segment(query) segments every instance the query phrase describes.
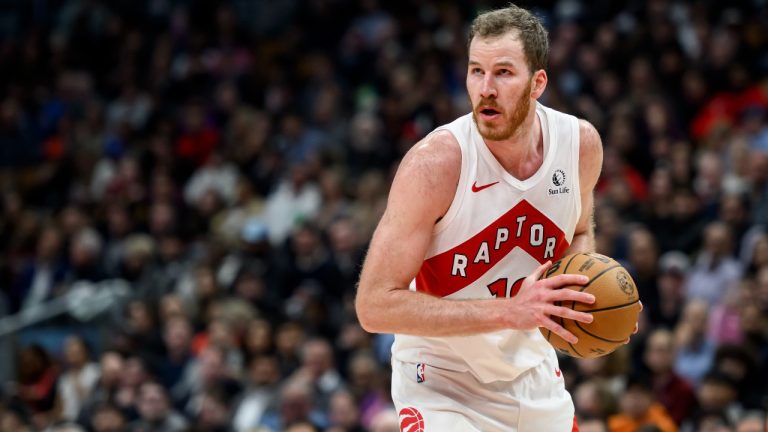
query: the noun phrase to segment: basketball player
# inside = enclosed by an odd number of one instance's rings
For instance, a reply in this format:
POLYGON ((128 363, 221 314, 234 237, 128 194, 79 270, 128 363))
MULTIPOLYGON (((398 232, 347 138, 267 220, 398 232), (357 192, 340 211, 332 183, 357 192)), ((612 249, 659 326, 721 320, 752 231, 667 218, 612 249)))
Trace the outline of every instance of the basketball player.
POLYGON ((392 394, 404 431, 569 431, 575 428, 573 404, 564 384, 554 350, 537 330, 542 326, 574 344, 578 339, 556 322, 557 316, 589 323, 591 315, 555 305, 559 301, 595 302, 593 295, 561 287, 587 283, 585 275, 563 275, 540 280, 553 261, 566 254, 593 250, 593 192, 602 164, 601 139, 592 124, 542 106, 537 101, 547 86, 548 35, 538 20, 524 9, 512 6, 477 16, 471 27, 466 85, 474 111, 431 133, 405 155, 393 182, 386 211, 374 234, 361 276, 356 306, 361 325, 368 331, 397 334, 393 350, 392 394))

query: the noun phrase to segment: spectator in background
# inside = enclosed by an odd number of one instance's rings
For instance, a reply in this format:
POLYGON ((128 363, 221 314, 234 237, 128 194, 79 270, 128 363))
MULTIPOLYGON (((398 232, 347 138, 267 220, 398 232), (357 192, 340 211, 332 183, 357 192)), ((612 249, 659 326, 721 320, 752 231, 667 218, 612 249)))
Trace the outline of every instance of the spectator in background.
POLYGON ((77 231, 70 239, 69 255, 71 272, 70 278, 74 281, 78 281, 83 280, 93 282, 101 281, 105 276, 100 263, 102 248, 102 241, 98 233, 93 229, 89 227, 77 231))
POLYGON ((359 408, 353 396, 347 391, 343 390, 338 390, 331 396, 329 406, 329 427, 326 431, 353 432, 361 432, 365 431, 360 424, 360 417, 359 408))
POLYGON ((124 254, 124 245, 126 237, 130 235, 134 230, 132 218, 125 206, 115 203, 108 206, 106 210, 106 228, 105 241, 103 251, 103 261, 105 272, 109 275, 114 275, 118 273, 124 254))
POLYGON ((681 319, 675 330, 675 344, 678 350, 675 365, 675 371, 694 385, 698 386, 700 380, 710 369, 713 363, 715 347, 706 337, 706 325, 708 314, 708 305, 702 301, 692 301, 686 305, 681 319))
POLYGON ((629 268, 643 302, 644 308, 647 308, 649 314, 656 314, 660 307, 658 289, 656 285, 656 280, 658 260, 658 247, 656 241, 649 231, 642 227, 637 227, 630 232, 628 236, 628 245, 629 249, 628 254, 629 268))
POLYGON ((348 365, 349 389, 352 394, 355 398, 360 408, 361 424, 365 427, 370 427, 372 421, 379 413, 385 410, 390 406, 389 397, 389 384, 384 372, 371 354, 366 352, 359 352, 353 356, 348 365))
POLYGON ((312 390, 309 383, 300 379, 298 380, 288 380, 281 390, 276 410, 267 413, 263 418, 261 425, 274 432, 280 431, 290 425, 300 422, 307 422, 316 427, 324 427, 327 423, 327 419, 324 413, 318 410, 315 405, 312 396, 312 390))
POLYGON ((226 363, 226 350, 216 345, 210 344, 201 351, 193 366, 187 369, 187 373, 184 377, 185 388, 186 392, 177 402, 185 401, 185 411, 193 418, 202 414, 204 409, 211 409, 204 414, 218 417, 220 408, 229 410, 229 400, 221 399, 221 392, 225 392, 233 396, 240 390, 240 384, 235 380, 236 374, 226 363))
POLYGON ((663 405, 670 416, 678 426, 695 411, 696 403, 696 396, 691 385, 674 372, 675 346, 674 335, 667 329, 657 329, 648 336, 645 349, 644 362, 650 373, 650 382, 655 400, 663 405))
POLYGON ((114 432, 126 430, 127 425, 125 417, 119 409, 112 405, 108 404, 103 404, 94 408, 93 413, 90 419, 86 424, 89 424, 91 428, 94 432, 114 432))
POLYGON ((279 368, 276 357, 269 355, 260 355, 252 358, 248 368, 246 389, 235 411, 232 422, 234 429, 240 432, 250 431, 262 422, 264 415, 270 407, 274 405, 277 398, 277 387, 280 380, 279 368))
POLYGON ((579 428, 580 432, 608 432, 609 430, 606 421, 599 419, 592 418, 588 418, 583 420, 579 421, 579 428))
POLYGON ((350 213, 350 203, 345 194, 343 180, 344 176, 340 168, 331 168, 320 174, 319 185, 322 195, 322 206, 316 219, 317 223, 321 229, 327 230, 332 223, 341 218, 348 217, 350 213))
POLYGON ((142 299, 157 299, 162 293, 162 287, 158 283, 158 278, 153 269, 153 259, 155 255, 156 244, 153 238, 147 235, 141 234, 132 234, 126 238, 122 243, 122 255, 119 264, 119 270, 114 274, 119 276, 123 279, 131 283, 135 296, 142 299))
POLYGON ((281 376, 285 378, 291 375, 300 365, 300 349, 306 337, 305 329, 298 323, 294 321, 289 321, 279 326, 275 335, 275 346, 280 366, 281 376))
POLYGON ((732 234, 726 224, 719 222, 713 222, 705 228, 703 248, 696 261, 687 280, 686 295, 687 299, 700 299, 706 301, 710 306, 720 302, 728 292, 735 290, 739 279, 742 275, 741 266, 733 256, 732 234))
POLYGON ((21 413, 11 409, 0 412, 0 429, 9 431, 28 432, 32 432, 33 430, 21 413))
POLYGON ((741 343, 744 337, 741 325, 741 316, 742 304, 747 304, 749 300, 752 281, 744 280, 738 283, 738 286, 726 293, 720 303, 713 305, 708 322, 708 338, 718 345, 741 343))
POLYGON ((748 351, 745 347, 737 345, 729 345, 725 344, 718 347, 715 353, 713 369, 731 379, 736 387, 739 404, 747 409, 756 409, 761 407, 764 402, 762 392, 765 372, 760 370, 754 358, 754 354, 748 351))
POLYGON ((327 340, 317 338, 307 340, 303 345, 301 351, 301 367, 288 379, 306 381, 313 387, 313 399, 315 404, 321 411, 328 411, 332 395, 344 387, 344 383, 335 365, 332 346, 327 340))
POLYGON ((81 337, 71 336, 66 340, 64 348, 64 355, 67 368, 59 379, 58 387, 59 397, 62 402, 62 417, 68 420, 76 420, 85 401, 89 399, 94 388, 97 384, 100 376, 99 368, 97 364, 90 361, 90 351, 81 337))
POLYGON ((700 429, 702 423, 709 417, 721 418, 728 425, 733 424, 738 417, 742 414, 743 407, 738 403, 737 396, 737 386, 733 379, 729 376, 717 371, 713 371, 703 377, 697 392, 699 403, 699 410, 695 417, 695 422, 700 429))
POLYGON ((687 272, 690 266, 688 258, 681 252, 677 251, 671 251, 666 253, 659 258, 657 283, 659 298, 658 308, 648 312, 650 321, 656 325, 661 327, 674 328, 677 324, 680 318, 685 302, 685 283, 687 272))
POLYGON ((137 416, 137 406, 142 384, 149 380, 149 375, 144 361, 139 357, 126 357, 124 365, 124 369, 121 374, 119 384, 115 396, 115 401, 118 407, 126 413, 129 420, 134 420, 137 416))
MULTIPOLYGON (((656 235, 665 245, 664 250, 679 250, 691 255, 700 245, 703 231, 707 221, 703 215, 697 198, 688 187, 688 182, 684 182, 685 187, 679 186, 675 189, 671 198, 671 213, 670 220, 664 222, 664 230, 656 231, 656 235)), ((685 147, 681 147, 675 154, 679 154, 680 164, 687 163, 689 156, 685 147)))
MULTIPOLYGON (((596 380, 592 379, 581 382, 575 388, 573 399, 578 419, 607 419, 609 415, 614 414, 617 409, 615 402, 615 397, 606 387, 596 380)), ((579 421, 580 429, 583 429, 583 424, 579 421)))
POLYGON ((57 386, 59 373, 58 367, 53 361, 47 351, 39 345, 31 345, 22 349, 17 360, 17 376, 16 381, 18 385, 16 392, 19 399, 25 408, 30 414, 31 425, 36 429, 43 429, 54 422, 61 412, 61 401, 58 397, 58 390, 57 386))
POLYGON ((766 427, 766 418, 764 413, 758 411, 756 412, 747 412, 739 421, 736 425, 735 432, 764 432, 768 431, 768 427, 766 427))
POLYGON ((328 233, 331 252, 333 256, 333 260, 341 274, 338 282, 340 286, 339 292, 345 296, 352 296, 355 291, 357 280, 357 273, 361 267, 365 251, 363 242, 359 234, 359 228, 352 219, 345 217, 333 221, 328 228, 328 233))
POLYGON ((163 338, 165 349, 162 356, 157 360, 157 376, 161 383, 174 394, 176 387, 180 382, 185 373, 186 369, 190 366, 193 360, 191 351, 192 331, 192 326, 185 317, 177 316, 165 320, 163 338))
MULTIPOLYGON (((121 377, 124 371, 124 359, 119 353, 112 351, 106 351, 100 356, 99 371, 99 378, 90 396, 83 404, 78 417, 79 423, 86 424, 96 418, 98 408, 106 406, 116 409, 118 409, 110 404, 116 403, 116 396, 121 377)), ((105 414, 105 417, 113 418, 113 416, 105 414)))
POLYGON ((213 192, 227 204, 233 204, 236 199, 238 176, 238 171, 234 165, 226 162, 222 155, 217 152, 213 152, 204 165, 198 168, 192 175, 185 186, 184 191, 184 197, 188 206, 193 207, 199 206, 201 201, 207 193, 213 192))
POLYGON ((232 404, 235 392, 228 388, 223 383, 219 383, 204 390, 201 396, 197 413, 193 417, 196 425, 201 431, 222 432, 226 432, 230 430, 229 426, 232 418, 231 412, 233 408, 232 404))
POLYGON ((609 418, 609 428, 611 432, 634 432, 643 427, 654 426, 662 432, 676 432, 678 428, 663 406, 654 400, 652 391, 649 384, 641 379, 634 378, 628 382, 625 390, 620 399, 620 412, 609 418))
POLYGON ((26 263, 16 279, 10 292, 11 310, 16 311, 22 310, 44 302, 57 295, 61 285, 69 277, 69 268, 61 256, 62 248, 61 231, 51 224, 41 230, 37 242, 35 259, 26 263))
POLYGON ((281 245, 297 224, 314 218, 319 212, 321 205, 321 195, 320 190, 311 178, 310 166, 297 163, 289 166, 287 178, 280 182, 275 189, 267 198, 264 216, 264 220, 271 243, 276 246, 281 245))
POLYGON ((136 406, 139 415, 139 419, 133 422, 129 427, 130 432, 184 432, 187 428, 187 421, 178 412, 174 411, 170 405, 165 389, 161 384, 151 381, 147 381, 141 385, 136 406))

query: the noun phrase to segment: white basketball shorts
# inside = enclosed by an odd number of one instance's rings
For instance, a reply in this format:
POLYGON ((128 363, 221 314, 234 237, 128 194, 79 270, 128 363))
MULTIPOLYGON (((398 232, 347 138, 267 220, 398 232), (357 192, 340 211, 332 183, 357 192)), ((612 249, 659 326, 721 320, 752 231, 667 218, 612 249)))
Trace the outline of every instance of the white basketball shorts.
POLYGON ((459 372, 436 368, 424 363, 406 363, 393 359, 392 397, 400 417, 401 432, 447 432, 451 431, 470 432, 480 431, 485 432, 565 432, 578 431, 575 421, 573 402, 564 385, 562 374, 557 365, 557 358, 553 352, 552 357, 512 381, 481 383, 470 372, 459 372))

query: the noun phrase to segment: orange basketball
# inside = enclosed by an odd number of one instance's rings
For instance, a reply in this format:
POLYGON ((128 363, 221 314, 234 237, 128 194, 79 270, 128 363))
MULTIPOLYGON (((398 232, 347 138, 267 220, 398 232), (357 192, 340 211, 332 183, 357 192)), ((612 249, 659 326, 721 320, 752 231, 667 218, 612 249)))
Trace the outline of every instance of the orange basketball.
POLYGON ((585 285, 564 287, 590 293, 595 296, 595 301, 592 305, 573 301, 557 302, 556 305, 568 307, 581 312, 590 312, 593 316, 593 322, 588 324, 560 317, 552 318, 578 338, 578 343, 570 344, 556 334, 545 328, 539 328, 547 341, 559 352, 578 358, 591 358, 607 355, 622 345, 633 332, 641 309, 638 292, 633 280, 627 271, 613 259, 597 253, 577 253, 565 257, 554 263, 544 276, 548 278, 561 274, 578 274, 588 276, 589 282, 585 285))

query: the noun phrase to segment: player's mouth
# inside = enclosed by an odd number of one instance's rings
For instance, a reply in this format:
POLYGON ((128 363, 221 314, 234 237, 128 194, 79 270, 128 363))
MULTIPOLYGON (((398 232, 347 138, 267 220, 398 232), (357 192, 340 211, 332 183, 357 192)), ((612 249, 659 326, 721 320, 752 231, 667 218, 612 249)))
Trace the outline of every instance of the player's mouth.
POLYGON ((494 120, 500 116, 501 112, 495 108, 489 107, 481 107, 478 111, 479 116, 482 120, 489 121, 494 120))

